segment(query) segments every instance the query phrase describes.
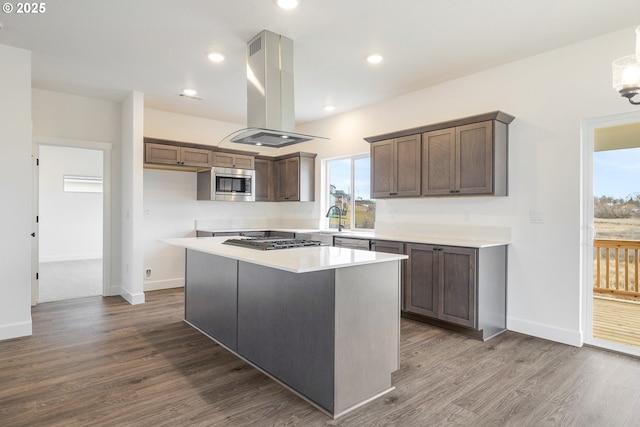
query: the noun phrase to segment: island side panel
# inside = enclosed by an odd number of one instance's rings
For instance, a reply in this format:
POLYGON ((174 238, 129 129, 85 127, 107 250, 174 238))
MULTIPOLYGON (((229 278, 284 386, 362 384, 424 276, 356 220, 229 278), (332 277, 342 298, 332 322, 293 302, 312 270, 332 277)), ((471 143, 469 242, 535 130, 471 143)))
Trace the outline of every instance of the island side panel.
POLYGON ((298 274, 270 268, 240 261, 238 281, 238 353, 329 412, 333 414, 334 367, 334 269, 298 274))
POLYGON ((338 414, 391 388, 391 373, 399 369, 400 329, 400 260, 382 263, 336 269, 336 312, 335 413, 338 414))
POLYGON ((237 260, 222 257, 193 250, 187 249, 186 256, 185 301, 185 320, 212 338, 233 350, 237 350, 237 260))

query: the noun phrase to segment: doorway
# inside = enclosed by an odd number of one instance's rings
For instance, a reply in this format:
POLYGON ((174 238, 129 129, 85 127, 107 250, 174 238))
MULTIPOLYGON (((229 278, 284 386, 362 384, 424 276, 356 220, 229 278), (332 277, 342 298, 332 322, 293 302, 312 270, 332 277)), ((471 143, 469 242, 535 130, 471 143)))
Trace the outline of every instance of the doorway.
POLYGON ((32 285, 32 304, 101 295, 110 295, 109 279, 110 275, 110 215, 110 144, 92 142, 38 138, 34 138, 34 149, 37 159, 34 175, 34 196, 36 240, 34 238, 33 264, 37 268, 32 285))
POLYGON ((585 120, 582 127, 583 143, 583 187, 582 196, 583 238, 582 247, 583 319, 584 343, 624 353, 640 356, 640 328, 636 325, 640 317, 640 295, 638 291, 639 272, 637 267, 640 253, 640 187, 633 173, 628 173, 629 178, 625 179, 625 164, 635 166, 638 162, 628 162, 633 156, 640 155, 640 113, 623 114, 585 120))

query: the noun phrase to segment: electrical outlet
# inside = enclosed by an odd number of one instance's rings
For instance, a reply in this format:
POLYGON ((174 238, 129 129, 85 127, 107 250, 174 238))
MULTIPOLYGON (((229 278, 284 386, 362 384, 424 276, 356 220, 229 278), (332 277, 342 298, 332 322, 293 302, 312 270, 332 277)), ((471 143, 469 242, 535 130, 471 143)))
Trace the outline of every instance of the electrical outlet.
POLYGON ((150 279, 152 275, 152 271, 151 268, 146 268, 145 273, 145 277, 146 279, 150 279))

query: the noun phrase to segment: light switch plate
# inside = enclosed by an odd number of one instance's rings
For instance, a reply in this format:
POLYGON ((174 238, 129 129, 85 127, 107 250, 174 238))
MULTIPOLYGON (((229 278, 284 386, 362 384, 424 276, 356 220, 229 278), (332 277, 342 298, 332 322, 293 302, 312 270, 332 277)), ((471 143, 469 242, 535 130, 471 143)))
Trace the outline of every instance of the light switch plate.
POLYGON ((544 222, 544 213, 541 211, 530 211, 530 223, 537 224, 543 224, 544 222))

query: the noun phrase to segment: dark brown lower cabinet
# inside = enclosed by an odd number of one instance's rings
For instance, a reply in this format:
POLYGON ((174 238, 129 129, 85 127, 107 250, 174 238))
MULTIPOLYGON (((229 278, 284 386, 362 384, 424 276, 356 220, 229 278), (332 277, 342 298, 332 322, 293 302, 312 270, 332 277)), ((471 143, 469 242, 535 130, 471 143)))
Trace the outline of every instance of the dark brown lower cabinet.
POLYGON ((484 248, 475 248, 406 243, 406 253, 408 257, 404 285, 404 295, 403 316, 464 332, 481 339, 486 339, 506 329, 506 246, 495 246, 484 248))

